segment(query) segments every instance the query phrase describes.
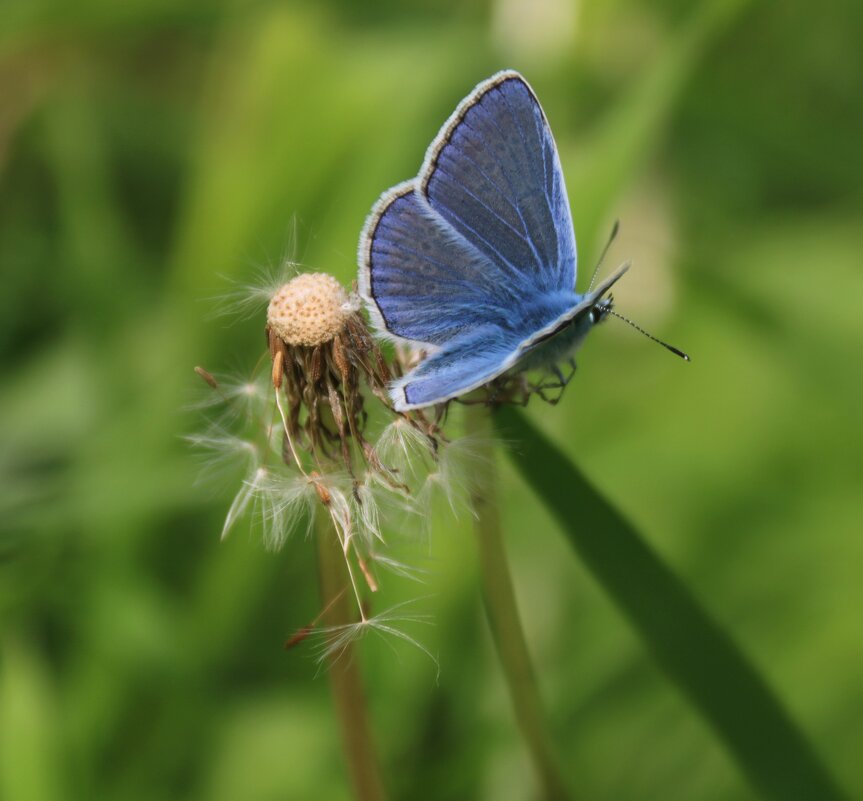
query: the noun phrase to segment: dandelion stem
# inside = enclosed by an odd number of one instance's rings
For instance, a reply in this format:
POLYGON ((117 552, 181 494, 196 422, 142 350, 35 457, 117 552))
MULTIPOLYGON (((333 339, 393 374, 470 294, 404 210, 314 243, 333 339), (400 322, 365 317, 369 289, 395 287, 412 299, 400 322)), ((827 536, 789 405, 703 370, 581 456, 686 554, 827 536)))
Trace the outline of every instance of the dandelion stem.
POLYGON ((485 468, 476 475, 472 495, 484 601, 487 618, 508 685, 517 723, 526 742, 542 791, 542 797, 547 801, 565 801, 570 797, 562 778, 546 726, 539 690, 520 619, 502 535, 497 497, 497 478, 489 410, 481 404, 465 406, 467 433, 477 438, 477 446, 485 451, 485 468))
MULTIPOLYGON (((349 642, 330 656, 329 676, 335 709, 338 716, 347 768, 357 801, 382 801, 386 798, 372 741, 369 719, 358 663, 353 654, 353 645, 349 642)), ((324 617, 328 626, 339 626, 351 623, 355 620, 349 595, 344 591, 349 581, 340 538, 333 529, 331 518, 321 506, 317 512, 315 521, 322 603, 328 605, 324 617)))

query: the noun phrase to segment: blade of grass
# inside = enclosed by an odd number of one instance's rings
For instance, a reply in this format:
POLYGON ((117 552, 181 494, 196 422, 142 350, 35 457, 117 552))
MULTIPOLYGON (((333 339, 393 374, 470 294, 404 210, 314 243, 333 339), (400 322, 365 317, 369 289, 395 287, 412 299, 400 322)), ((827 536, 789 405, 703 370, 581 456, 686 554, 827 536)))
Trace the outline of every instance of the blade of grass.
POLYGON ((505 407, 494 416, 498 434, 513 444, 510 455, 519 472, 555 516, 573 548, 644 641, 660 665, 714 729, 755 789, 767 798, 783 801, 832 801, 846 798, 768 684, 721 627, 709 616, 683 582, 648 545, 635 527, 603 497, 561 452, 517 410, 505 407))

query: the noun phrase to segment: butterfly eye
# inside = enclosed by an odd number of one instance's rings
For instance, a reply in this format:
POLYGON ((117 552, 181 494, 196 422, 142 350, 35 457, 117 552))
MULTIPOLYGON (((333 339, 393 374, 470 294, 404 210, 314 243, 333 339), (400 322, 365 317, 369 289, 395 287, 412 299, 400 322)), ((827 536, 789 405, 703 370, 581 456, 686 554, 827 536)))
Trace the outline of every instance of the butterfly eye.
POLYGON ((589 312, 590 320, 592 324, 596 324, 600 320, 602 316, 602 312, 598 306, 594 306, 589 312))

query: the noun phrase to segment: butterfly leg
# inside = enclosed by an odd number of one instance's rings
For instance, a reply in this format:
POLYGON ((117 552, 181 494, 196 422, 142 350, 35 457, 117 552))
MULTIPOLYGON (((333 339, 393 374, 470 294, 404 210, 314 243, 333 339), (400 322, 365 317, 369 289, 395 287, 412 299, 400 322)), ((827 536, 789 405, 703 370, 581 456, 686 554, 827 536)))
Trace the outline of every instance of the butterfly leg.
POLYGON ((531 384, 529 387, 530 392, 537 394, 542 400, 552 405, 556 405, 562 398, 565 388, 572 379, 576 371, 576 364, 574 358, 569 358, 568 363, 571 371, 565 376, 557 365, 552 366, 550 369, 557 381, 542 381, 537 384, 531 384), (549 397, 545 393, 551 390, 558 390, 557 396, 549 397))
POLYGON ((529 394, 535 394, 540 397, 543 401, 553 406, 559 403, 563 395, 564 388, 557 385, 549 385, 531 385, 529 394), (547 391, 552 389, 559 389, 558 393, 552 397, 546 394, 547 391))

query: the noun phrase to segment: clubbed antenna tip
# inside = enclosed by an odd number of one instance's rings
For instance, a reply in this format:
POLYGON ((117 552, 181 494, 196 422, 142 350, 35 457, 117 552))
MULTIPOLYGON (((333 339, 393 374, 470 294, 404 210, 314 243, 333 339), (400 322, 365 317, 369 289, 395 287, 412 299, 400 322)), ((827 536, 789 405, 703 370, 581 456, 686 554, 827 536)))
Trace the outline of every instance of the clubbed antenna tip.
POLYGON ((688 362, 692 361, 688 354, 651 334, 628 318, 608 308, 606 312, 621 320, 651 340, 661 345, 671 352, 688 362))

